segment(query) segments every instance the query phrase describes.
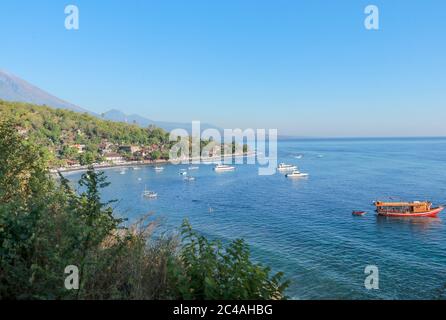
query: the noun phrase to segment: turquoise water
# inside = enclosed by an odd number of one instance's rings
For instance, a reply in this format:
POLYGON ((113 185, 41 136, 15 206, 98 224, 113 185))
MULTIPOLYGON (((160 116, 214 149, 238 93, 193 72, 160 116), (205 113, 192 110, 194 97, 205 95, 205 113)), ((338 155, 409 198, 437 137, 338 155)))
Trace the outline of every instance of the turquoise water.
MULTIPOLYGON (((431 200, 436 204, 446 204, 446 139, 337 139, 333 140, 300 140, 279 142, 279 162, 296 163, 303 172, 311 173, 308 179, 288 180, 281 174, 270 176, 258 176, 257 166, 240 164, 235 172, 216 174, 208 164, 191 173, 198 179, 194 182, 184 182, 178 171, 189 166, 166 166, 164 173, 156 173, 151 166, 139 170, 130 169, 123 176, 118 169, 105 170, 112 185, 103 193, 107 199, 120 199, 115 209, 131 221, 150 211, 163 218, 163 228, 177 228, 187 216, 195 228, 206 235, 224 240, 243 237, 252 248, 254 260, 272 266, 275 271, 283 270, 292 283, 287 294, 294 299, 429 299, 438 297, 446 281, 446 231, 444 218, 432 219, 425 218, 413 219, 378 218, 373 212, 372 202, 377 199, 431 200), (380 290, 367 290, 364 286, 366 265, 375 265, 379 268, 380 290), (140 198, 145 185, 159 193, 159 198, 153 201, 140 198), (352 217, 352 210, 368 210, 365 217, 352 217), (304 155, 302 159, 295 158, 300 154, 304 155)), ((70 178, 77 179, 80 174, 71 174, 70 178)))

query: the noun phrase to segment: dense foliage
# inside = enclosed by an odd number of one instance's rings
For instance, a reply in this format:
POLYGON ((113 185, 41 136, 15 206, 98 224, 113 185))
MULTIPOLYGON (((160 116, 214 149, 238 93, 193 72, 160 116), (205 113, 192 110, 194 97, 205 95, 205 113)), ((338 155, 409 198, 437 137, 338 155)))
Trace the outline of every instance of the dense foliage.
MULTIPOLYGON (((63 167, 72 163, 84 166, 95 163, 99 163, 105 160, 104 153, 119 152, 124 159, 131 160, 168 160, 170 148, 177 142, 170 141, 170 134, 159 128, 152 126, 143 128, 135 124, 130 124, 119 122, 107 121, 85 113, 79 113, 62 109, 54 109, 49 107, 23 103, 8 102, 0 100, 0 119, 7 119, 15 122, 18 131, 32 143, 40 145, 46 153, 51 167, 63 167), (137 147, 144 151, 131 152, 127 150, 121 150, 121 147, 129 148, 129 146, 137 147)), ((229 152, 236 153, 236 143, 226 146, 232 150, 224 151, 224 145, 221 146, 221 153, 229 152)), ((212 143, 211 139, 200 139, 200 146, 201 150, 212 143)), ((190 136, 189 139, 190 155, 192 155, 192 140, 190 136)), ((243 147, 243 152, 249 152, 246 143, 243 147)))
POLYGON ((210 241, 193 230, 188 221, 184 221, 181 230, 183 246, 179 256, 182 263, 173 268, 175 283, 175 292, 174 297, 185 299, 235 299, 239 300, 254 299, 281 299, 284 291, 288 285, 288 282, 282 282, 283 273, 278 273, 270 279, 270 269, 254 263, 250 260, 250 252, 248 247, 242 239, 235 240, 225 248, 220 241, 210 241))
POLYGON ((287 283, 281 280, 281 273, 270 277, 270 270, 251 261, 247 245, 241 240, 237 240, 226 246, 216 241, 210 241, 193 230, 186 220, 182 227, 182 238, 154 236, 155 224, 143 218, 137 224, 125 229, 121 219, 117 219, 109 203, 103 203, 101 199, 101 189, 108 186, 105 175, 90 169, 81 178, 79 192, 75 192, 63 175, 56 179, 48 174, 48 155, 42 147, 36 145, 32 139, 24 139, 17 131, 17 123, 3 120, 0 124, 0 299, 282 299, 287 283), (64 285, 65 276, 64 271, 67 265, 76 265, 80 271, 80 285, 78 290, 67 290, 64 285))
POLYGON ((8 102, 0 100, 0 119, 9 119, 14 121, 20 129, 24 131, 29 140, 46 148, 53 162, 62 159, 75 159, 78 155, 76 150, 71 147, 75 144, 81 144, 86 146, 86 153, 79 156, 81 161, 86 162, 100 160, 99 146, 104 140, 114 144, 131 145, 156 145, 161 147, 169 145, 169 134, 162 129, 154 127, 142 128, 136 125, 103 120, 86 113, 79 113, 62 109, 53 109, 49 107, 29 104, 8 102), (93 159, 82 159, 89 156, 93 159))

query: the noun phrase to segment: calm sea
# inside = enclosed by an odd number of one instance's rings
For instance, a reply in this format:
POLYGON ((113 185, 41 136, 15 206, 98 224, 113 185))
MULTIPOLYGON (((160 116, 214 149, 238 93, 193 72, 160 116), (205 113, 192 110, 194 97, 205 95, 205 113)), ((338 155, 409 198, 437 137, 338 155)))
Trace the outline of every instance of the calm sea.
MULTIPOLYGON (((372 202, 378 199, 430 200, 437 204, 446 204, 446 139, 373 139, 299 140, 279 142, 279 161, 298 165, 301 171, 311 174, 307 179, 289 180, 279 173, 272 176, 259 176, 256 165, 240 165, 235 172, 216 174, 208 164, 190 173, 197 178, 195 182, 184 182, 178 171, 189 166, 167 166, 164 172, 156 173, 151 166, 138 170, 130 169, 123 175, 119 169, 106 170, 111 186, 103 192, 106 199, 119 199, 115 210, 132 221, 149 211, 164 219, 163 228, 172 229, 178 227, 184 218, 189 218, 195 229, 208 236, 226 241, 242 237, 250 246, 255 260, 270 266, 276 271, 283 271, 292 282, 287 294, 294 299, 430 299, 445 295, 442 289, 446 283, 446 218, 397 219, 375 217, 372 202), (367 290, 364 285, 366 265, 376 265, 379 270, 379 290, 367 290), (140 196, 145 187, 159 193, 158 200, 145 200, 140 196), (352 210, 365 210, 369 213, 363 217, 352 217, 352 210)), ((70 179, 76 180, 80 173, 68 175, 70 179)))

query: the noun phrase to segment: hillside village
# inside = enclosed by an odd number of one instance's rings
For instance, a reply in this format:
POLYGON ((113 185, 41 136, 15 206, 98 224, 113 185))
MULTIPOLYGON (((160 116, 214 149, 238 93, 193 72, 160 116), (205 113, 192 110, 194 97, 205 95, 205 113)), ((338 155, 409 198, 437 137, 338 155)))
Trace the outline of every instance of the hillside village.
MULTIPOLYGON (((0 100, 0 115, 2 119, 8 119, 16 124, 16 129, 25 139, 43 146, 47 151, 47 155, 52 168, 67 170, 81 168, 91 165, 98 166, 108 166, 128 164, 146 164, 164 162, 169 161, 169 151, 176 141, 172 142, 169 138, 169 133, 159 128, 151 126, 144 128, 137 125, 104 120, 85 113, 79 113, 67 110, 46 107, 23 103, 13 103, 0 100)), ((208 157, 216 157, 222 154, 225 147, 232 150, 233 155, 236 151, 235 143, 226 147, 216 144, 209 151, 208 157)), ((211 140, 202 140, 200 144, 201 148, 208 146, 211 140)), ((248 148, 244 144, 243 152, 247 152, 248 148)))
MULTIPOLYGON (((112 143, 104 139, 98 147, 98 156, 91 160, 97 165, 121 165, 129 163, 142 164, 161 163, 169 160, 169 156, 170 144, 135 145, 123 145, 112 143)), ((88 146, 84 144, 75 144, 69 146, 71 155, 70 159, 65 159, 66 163, 65 167, 70 168, 82 167, 89 164, 88 146)), ((208 156, 211 158, 220 155, 222 147, 217 145, 211 149, 208 156)), ((247 150, 245 146, 245 151, 247 150)))

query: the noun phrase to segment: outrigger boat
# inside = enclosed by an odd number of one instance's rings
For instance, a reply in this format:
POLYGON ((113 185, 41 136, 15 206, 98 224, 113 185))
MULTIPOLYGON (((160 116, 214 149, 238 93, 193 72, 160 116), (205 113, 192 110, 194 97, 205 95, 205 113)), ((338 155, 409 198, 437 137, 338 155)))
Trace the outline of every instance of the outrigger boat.
POLYGON ((376 211, 379 216, 396 217, 436 217, 440 212, 444 210, 443 206, 436 207, 432 207, 432 203, 427 201, 401 202, 387 202, 377 201, 373 203, 376 207, 376 211))

